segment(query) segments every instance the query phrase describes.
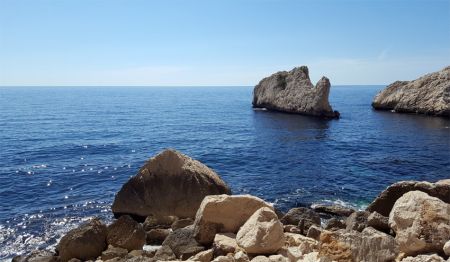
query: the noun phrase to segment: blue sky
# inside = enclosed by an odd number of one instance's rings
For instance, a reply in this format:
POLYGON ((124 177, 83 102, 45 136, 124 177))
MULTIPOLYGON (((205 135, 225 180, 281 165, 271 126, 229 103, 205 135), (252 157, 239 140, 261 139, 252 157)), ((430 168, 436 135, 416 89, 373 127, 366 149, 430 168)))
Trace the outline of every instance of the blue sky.
POLYGON ((255 85, 262 78, 276 71, 287 70, 299 65, 308 65, 313 83, 323 75, 328 76, 333 84, 387 84, 396 80, 410 80, 429 72, 438 70, 450 64, 450 0, 387 0, 383 1, 329 0, 304 1, 284 0, 166 0, 155 1, 72 0, 0 0, 0 85, 255 85))

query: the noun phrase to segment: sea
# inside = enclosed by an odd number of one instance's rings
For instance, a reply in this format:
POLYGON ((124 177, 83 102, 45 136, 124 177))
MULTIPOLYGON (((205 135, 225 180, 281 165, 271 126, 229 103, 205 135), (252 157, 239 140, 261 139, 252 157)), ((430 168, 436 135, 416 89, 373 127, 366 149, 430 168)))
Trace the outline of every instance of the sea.
POLYGON ((342 114, 339 120, 328 120, 305 116, 253 109, 251 105, 253 87, 0 87, 0 260, 9 259, 15 255, 43 248, 52 249, 64 233, 92 217, 99 217, 108 222, 112 221, 111 205, 115 195, 121 187, 150 157, 167 148, 173 148, 202 162, 216 171, 231 188, 234 194, 251 194, 262 198, 285 211, 293 207, 320 204, 340 204, 362 210, 388 185, 401 180, 426 180, 431 182, 450 177, 450 120, 445 118, 377 111, 371 108, 372 98, 386 86, 332 86, 329 103, 342 114))

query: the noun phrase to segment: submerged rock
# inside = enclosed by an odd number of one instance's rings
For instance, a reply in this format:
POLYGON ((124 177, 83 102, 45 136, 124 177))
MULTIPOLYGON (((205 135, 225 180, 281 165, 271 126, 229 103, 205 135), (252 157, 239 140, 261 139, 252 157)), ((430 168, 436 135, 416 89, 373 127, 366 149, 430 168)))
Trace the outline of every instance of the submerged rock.
POLYGON ((193 159, 174 150, 168 149, 151 158, 139 171, 137 175, 133 177, 126 183, 122 187, 115 198, 112 207, 112 211, 116 217, 125 214, 129 214, 135 217, 142 218, 152 215, 157 217, 172 216, 176 216, 180 218, 194 217, 199 206, 204 197, 208 195, 227 194, 231 193, 230 189, 225 183, 214 171, 198 161, 193 159))
POLYGON ((450 117, 450 66, 440 71, 429 74, 412 81, 397 81, 391 84, 375 96, 372 105, 375 109, 388 110, 395 110, 395 112, 416 113, 450 117))
POLYGON ((261 80, 255 87, 253 93, 253 107, 258 108, 265 108, 271 110, 330 118, 339 118, 339 113, 333 110, 329 103, 328 98, 330 90, 330 82, 328 78, 324 77, 314 87, 310 80, 308 68, 304 66, 293 68, 290 72, 284 71, 278 72, 261 80))
POLYGON ((388 187, 368 206, 366 210, 370 212, 374 212, 375 211, 384 216, 388 217, 393 206, 396 201, 404 194, 410 191, 414 191, 416 190, 424 192, 431 196, 436 197, 447 203, 450 203, 450 184, 444 183, 436 183, 413 181, 403 181, 392 184, 388 187))
POLYGON ((420 191, 412 191, 405 194, 397 200, 389 216, 389 224, 396 234, 395 240, 399 245, 401 251, 408 255, 415 255, 420 253, 437 252, 442 252, 445 244, 450 238, 450 204, 445 203, 438 198, 432 197, 425 193, 420 191))

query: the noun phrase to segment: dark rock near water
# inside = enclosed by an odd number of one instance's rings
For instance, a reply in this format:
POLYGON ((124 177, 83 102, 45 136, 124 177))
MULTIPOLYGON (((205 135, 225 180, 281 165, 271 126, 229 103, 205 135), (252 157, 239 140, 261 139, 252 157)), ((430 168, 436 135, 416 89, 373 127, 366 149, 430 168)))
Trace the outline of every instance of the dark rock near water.
POLYGON ((162 245, 170 247, 173 252, 177 258, 186 259, 206 249, 196 241, 194 237, 194 225, 176 230, 170 233, 169 235, 165 240, 162 245))
POLYGON ((412 181, 403 181, 393 184, 388 187, 368 206, 366 210, 370 212, 374 212, 375 211, 384 216, 388 217, 392 208, 397 200, 406 193, 410 191, 421 191, 426 193, 431 196, 436 197, 440 199, 445 202, 450 204, 450 184, 444 183, 435 183, 412 181))
POLYGON ((341 229, 345 229, 346 227, 346 223, 341 220, 337 218, 332 218, 330 219, 329 219, 325 227, 326 230, 335 231, 341 229))
POLYGON ((93 219, 88 222, 68 232, 60 241, 56 247, 56 250, 59 256, 62 261, 67 261, 73 258, 76 258, 82 260, 86 260, 95 259, 102 254, 102 251, 106 249, 107 245, 106 242, 107 230, 106 226, 98 219, 93 219))
POLYGON ((148 231, 152 229, 166 229, 170 228, 173 223, 178 220, 178 218, 174 216, 159 216, 149 215, 145 220, 143 224, 144 230, 148 231))
POLYGON ((142 225, 133 220, 130 216, 124 215, 126 216, 122 216, 111 224, 108 228, 107 239, 107 243, 116 247, 126 248, 129 251, 142 249, 143 246, 146 242, 146 233, 143 228, 142 225))
POLYGON ((315 211, 319 213, 334 216, 338 216, 347 217, 351 215, 355 210, 350 208, 338 205, 329 205, 317 204, 319 205, 315 205, 311 208, 315 211))
POLYGON ((186 227, 192 225, 193 225, 194 221, 193 219, 187 218, 185 219, 180 219, 174 222, 171 226, 172 230, 174 230, 186 227))
POLYGON ((353 213, 346 219, 346 228, 349 232, 351 230, 355 230, 361 232, 362 232, 364 228, 368 227, 367 222, 368 224, 368 218, 370 214, 369 212, 365 211, 357 211, 353 213))
POLYGON ((320 225, 320 216, 313 210, 308 208, 302 207, 297 207, 299 208, 294 208, 288 211, 283 217, 280 221, 285 225, 296 225, 301 230, 302 234, 306 234, 308 230, 311 225, 320 225))
POLYGON ((412 81, 397 81, 389 85, 374 98, 372 105, 375 109, 386 110, 394 110, 395 112, 416 113, 450 117, 450 66, 440 71, 429 74, 412 81))
POLYGON ((129 214, 135 217, 145 218, 151 215, 159 217, 168 216, 176 216, 181 218, 194 217, 199 206, 204 197, 208 195, 223 194, 230 194, 231 192, 229 188, 221 178, 212 170, 205 165, 193 159, 174 150, 165 150, 148 161, 139 171, 137 175, 133 177, 123 186, 116 196, 111 209, 116 217, 125 214, 129 214))
POLYGON ((386 233, 390 233, 389 220, 389 218, 384 216, 383 216, 377 212, 374 212, 370 214, 367 221, 367 225, 372 227, 378 230, 386 233))
POLYGON ((32 251, 29 255, 23 255, 17 256, 12 259, 12 262, 56 262, 61 261, 60 258, 53 253, 47 250, 34 250, 36 251, 32 251))
POLYGON ((330 90, 330 82, 328 78, 324 77, 314 87, 310 80, 307 66, 300 66, 288 72, 283 70, 261 80, 255 87, 253 93, 253 107, 258 108, 265 108, 271 110, 330 118, 339 118, 339 113, 333 110, 329 103, 328 98, 330 90))

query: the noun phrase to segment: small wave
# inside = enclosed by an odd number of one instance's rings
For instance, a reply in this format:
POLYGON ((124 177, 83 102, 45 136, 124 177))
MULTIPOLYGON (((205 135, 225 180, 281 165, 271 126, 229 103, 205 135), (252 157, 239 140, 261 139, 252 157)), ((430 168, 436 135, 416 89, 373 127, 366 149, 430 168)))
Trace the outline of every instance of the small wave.
POLYGON ((354 209, 357 210, 364 210, 367 206, 367 204, 363 203, 348 202, 341 199, 336 199, 332 200, 327 199, 323 200, 320 200, 315 202, 311 204, 311 208, 313 208, 319 205, 336 205, 354 209))

